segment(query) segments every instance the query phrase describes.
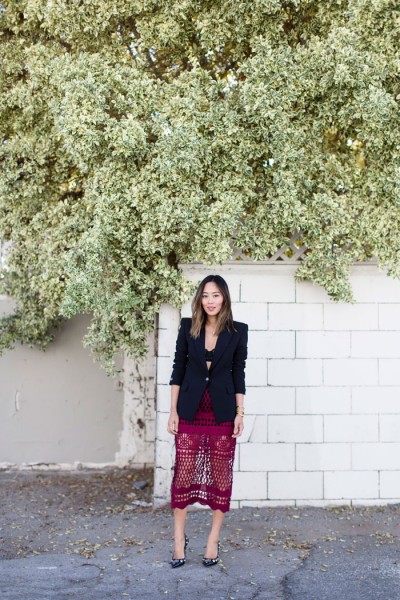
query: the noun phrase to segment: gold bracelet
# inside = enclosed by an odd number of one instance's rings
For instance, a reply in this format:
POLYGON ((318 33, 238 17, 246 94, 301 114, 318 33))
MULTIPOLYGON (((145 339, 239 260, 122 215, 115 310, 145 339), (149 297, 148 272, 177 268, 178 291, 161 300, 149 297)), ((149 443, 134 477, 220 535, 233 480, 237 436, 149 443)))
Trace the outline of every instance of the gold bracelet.
POLYGON ((236 406, 236 414, 241 415, 239 416, 244 416, 244 407, 242 406, 236 406))

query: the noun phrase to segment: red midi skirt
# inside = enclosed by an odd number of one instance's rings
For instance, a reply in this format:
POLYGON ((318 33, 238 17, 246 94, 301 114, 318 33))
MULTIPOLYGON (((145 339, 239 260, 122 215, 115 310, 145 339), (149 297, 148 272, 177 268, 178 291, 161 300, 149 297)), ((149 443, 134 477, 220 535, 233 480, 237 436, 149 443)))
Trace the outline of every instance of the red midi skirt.
POLYGON ((183 508, 196 502, 208 506, 213 510, 219 509, 223 512, 229 511, 232 491, 233 470, 236 442, 236 438, 232 438, 234 427, 234 420, 220 423, 216 422, 209 391, 206 389, 197 410, 193 421, 179 419, 178 432, 175 437, 175 447, 176 453, 173 478, 171 488, 171 508, 183 508))

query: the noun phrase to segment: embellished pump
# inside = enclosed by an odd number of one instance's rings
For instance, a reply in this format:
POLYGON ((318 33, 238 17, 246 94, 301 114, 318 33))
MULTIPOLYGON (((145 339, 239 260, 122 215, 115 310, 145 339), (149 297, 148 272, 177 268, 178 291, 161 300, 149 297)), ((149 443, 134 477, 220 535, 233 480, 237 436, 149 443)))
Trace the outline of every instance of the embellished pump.
MULTIPOLYGON (((173 553, 172 555, 172 559, 170 562, 172 568, 176 568, 184 565, 186 561, 185 552, 183 558, 174 558, 173 553)), ((185 551, 189 541, 189 540, 185 533, 185 540, 184 549, 185 551)))
POLYGON ((220 541, 218 541, 217 552, 217 556, 214 558, 208 558, 204 556, 202 560, 204 566, 207 567, 212 566, 218 563, 219 561, 220 541))

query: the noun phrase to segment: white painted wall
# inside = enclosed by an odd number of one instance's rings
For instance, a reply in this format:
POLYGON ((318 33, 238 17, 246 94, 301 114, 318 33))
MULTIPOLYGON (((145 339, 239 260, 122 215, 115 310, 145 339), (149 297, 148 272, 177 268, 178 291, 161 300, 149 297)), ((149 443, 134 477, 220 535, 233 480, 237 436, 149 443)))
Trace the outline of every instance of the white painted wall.
MULTIPOLYGON (((126 466, 145 466, 154 464, 154 338, 149 339, 151 353, 147 359, 135 362, 125 356, 122 380, 110 378, 93 360, 88 349, 83 347, 82 340, 90 320, 85 316, 78 316, 65 323, 45 352, 18 344, 14 350, 8 351, 0 358, 0 468, 75 468, 80 465, 96 468, 106 465, 126 466)), ((0 297, 0 315, 12 311, 12 303, 7 297, 0 297)))
MULTIPOLYGON (((352 503, 359 504, 399 502, 400 498, 400 281, 388 277, 374 265, 353 266, 351 280, 356 300, 355 304, 333 303, 322 289, 308 282, 295 282, 295 265, 230 264, 211 270, 198 265, 184 266, 185 273, 192 280, 200 280, 211 272, 217 272, 227 279, 232 295, 234 319, 249 323, 249 355, 246 372, 247 387, 245 429, 237 445, 234 472, 232 507, 305 504, 316 505, 352 503)), ((157 366, 157 417, 156 430, 155 507, 169 502, 174 454, 173 438, 166 430, 170 401, 169 381, 180 314, 169 306, 163 306, 160 315, 157 366)), ((191 316, 188 304, 182 311, 182 316, 191 316)))

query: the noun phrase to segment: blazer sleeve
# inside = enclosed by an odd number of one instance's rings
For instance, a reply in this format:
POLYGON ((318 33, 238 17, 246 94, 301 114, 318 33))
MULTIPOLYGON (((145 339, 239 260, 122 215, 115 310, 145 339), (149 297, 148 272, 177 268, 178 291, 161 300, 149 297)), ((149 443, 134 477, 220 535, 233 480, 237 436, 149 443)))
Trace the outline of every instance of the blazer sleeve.
POLYGON ((245 394, 246 390, 245 383, 245 368, 248 350, 247 351, 248 341, 248 325, 243 323, 243 330, 240 338, 233 358, 232 371, 233 380, 235 389, 235 393, 245 394))
POLYGON ((185 374, 188 357, 188 345, 186 333, 185 328, 185 322, 182 318, 179 328, 174 359, 172 372, 170 381, 170 385, 181 385, 183 379, 185 374))

